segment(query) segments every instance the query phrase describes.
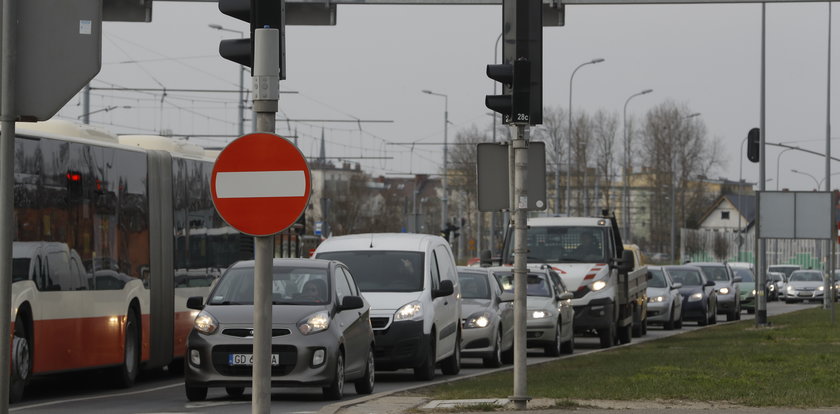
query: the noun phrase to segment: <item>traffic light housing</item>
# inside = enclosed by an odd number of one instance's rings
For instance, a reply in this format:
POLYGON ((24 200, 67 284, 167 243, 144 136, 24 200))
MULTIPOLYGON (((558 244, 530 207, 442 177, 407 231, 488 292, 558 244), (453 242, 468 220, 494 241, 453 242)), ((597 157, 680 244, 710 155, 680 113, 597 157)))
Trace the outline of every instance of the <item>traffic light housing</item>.
POLYGON ((218 0, 219 10, 224 14, 250 23, 250 37, 248 38, 222 40, 219 45, 219 52, 222 57, 245 66, 251 67, 251 71, 253 76, 254 32, 256 28, 271 28, 278 29, 280 33, 279 52, 280 59, 279 72, 281 80, 285 78, 284 42, 285 10, 285 0, 218 0))
POLYGON ((503 115, 504 123, 523 124, 529 124, 531 119, 530 114, 530 62, 526 59, 518 59, 511 64, 493 64, 487 65, 487 74, 490 78, 503 84, 503 95, 487 95, 484 102, 488 108, 503 115))
POLYGON ((753 128, 748 132, 747 143, 747 157, 749 161, 755 163, 760 161, 760 128, 753 128))

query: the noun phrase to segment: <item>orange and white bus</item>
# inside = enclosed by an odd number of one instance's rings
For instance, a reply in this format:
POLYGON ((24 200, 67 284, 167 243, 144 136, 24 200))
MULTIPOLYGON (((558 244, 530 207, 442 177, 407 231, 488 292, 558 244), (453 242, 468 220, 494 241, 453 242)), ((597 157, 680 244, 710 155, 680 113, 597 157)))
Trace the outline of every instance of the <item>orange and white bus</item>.
POLYGON ((112 367, 117 384, 131 386, 141 368, 169 367, 182 370, 186 338, 195 315, 185 307, 187 297, 206 295, 212 282, 231 262, 252 256, 252 245, 218 216, 210 196, 210 178, 214 157, 199 147, 160 137, 144 136, 116 136, 87 126, 61 121, 49 121, 36 124, 18 123, 14 154, 14 215, 12 310, 13 331, 10 388, 10 401, 19 401, 29 380, 34 376, 84 369, 112 367))

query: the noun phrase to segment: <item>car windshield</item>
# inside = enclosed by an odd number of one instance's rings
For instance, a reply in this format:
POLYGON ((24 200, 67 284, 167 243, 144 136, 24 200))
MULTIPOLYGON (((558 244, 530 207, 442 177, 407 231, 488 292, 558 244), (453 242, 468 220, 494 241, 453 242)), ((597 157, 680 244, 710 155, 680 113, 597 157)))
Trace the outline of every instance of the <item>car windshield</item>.
MULTIPOLYGON (((555 263, 559 262, 580 263, 606 262, 606 248, 608 243, 605 228, 599 227, 565 227, 533 226, 527 231, 528 252, 528 263, 555 263)), ((506 246, 506 256, 510 264, 513 262, 512 249, 506 246)))
MULTIPOLYGON (((547 275, 543 274, 539 274, 529 273, 527 277, 527 296, 544 297, 550 297, 551 295, 550 286, 547 280, 547 275)), ((514 292, 514 277, 513 273, 506 272, 502 273, 496 273, 495 276, 504 290, 507 292, 514 292)))
POLYGON ((790 279, 791 282, 799 281, 812 282, 822 282, 823 280, 821 273, 816 271, 812 272, 801 272, 797 271, 792 273, 790 279))
POLYGON ((708 280, 727 282, 730 280, 725 268, 722 266, 700 266, 706 276, 708 280))
POLYGON ((422 291, 424 284, 424 254, 420 252, 400 251, 336 251, 319 253, 316 258, 340 261, 349 267, 359 288, 363 292, 411 292, 422 291))
POLYGON ((652 277, 648 282, 646 286, 656 288, 664 288, 668 286, 665 279, 665 275, 663 271, 659 269, 653 269, 649 271, 652 277))
POLYGON ((745 268, 733 268, 733 272, 734 272, 736 276, 741 278, 741 283, 748 282, 755 282, 755 278, 752 270, 745 268))
POLYGON ((801 269, 800 266, 791 266, 775 265, 771 265, 773 266, 769 266, 768 271, 784 273, 786 278, 789 278, 792 273, 793 272, 801 269))
POLYGON ((459 272, 459 281, 461 288, 461 297, 464 299, 490 299, 490 288, 487 275, 482 273, 470 272, 459 272))
POLYGON ((667 269, 668 272, 671 278, 674 283, 680 283, 684 286, 699 286, 703 285, 703 281, 700 273, 698 270, 688 269, 667 269))
MULTIPOLYGON (((297 267, 274 267, 272 271, 272 300, 274 304, 311 305, 329 303, 331 296, 330 284, 327 269, 323 268, 297 267)), ((208 305, 254 305, 254 267, 232 267, 224 274, 211 294, 208 301, 208 305)))

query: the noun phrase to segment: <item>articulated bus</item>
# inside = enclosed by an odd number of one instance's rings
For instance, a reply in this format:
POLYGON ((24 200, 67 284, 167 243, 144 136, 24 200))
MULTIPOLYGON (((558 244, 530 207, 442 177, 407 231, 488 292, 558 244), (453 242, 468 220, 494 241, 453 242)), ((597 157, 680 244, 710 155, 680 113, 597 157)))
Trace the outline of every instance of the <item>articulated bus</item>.
POLYGON ((186 298, 207 294, 213 281, 234 261, 253 256, 252 238, 244 238, 218 216, 211 199, 209 181, 215 156, 194 145, 154 136, 117 136, 92 128, 63 121, 49 121, 36 124, 18 123, 14 149, 14 227, 12 294, 12 343, 10 401, 20 401, 26 385, 33 376, 91 368, 112 368, 117 385, 132 386, 139 369, 168 366, 173 370, 182 370, 185 345, 195 314, 186 308, 186 298))

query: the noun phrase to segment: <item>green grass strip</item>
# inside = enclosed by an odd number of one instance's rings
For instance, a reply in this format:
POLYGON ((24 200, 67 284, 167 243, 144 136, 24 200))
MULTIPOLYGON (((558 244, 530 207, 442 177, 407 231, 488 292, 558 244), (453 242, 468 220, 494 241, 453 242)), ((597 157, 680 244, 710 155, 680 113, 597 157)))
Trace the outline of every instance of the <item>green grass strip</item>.
MULTIPOLYGON (((768 318, 773 326, 757 329, 753 320, 704 329, 650 342, 542 364, 528 368, 528 394, 534 398, 550 398, 562 400, 650 400, 717 401, 753 407, 840 407, 840 322, 832 326, 830 311, 815 308, 768 318)), ((417 392, 434 399, 492 398, 512 394, 512 370, 422 389, 417 392)))

